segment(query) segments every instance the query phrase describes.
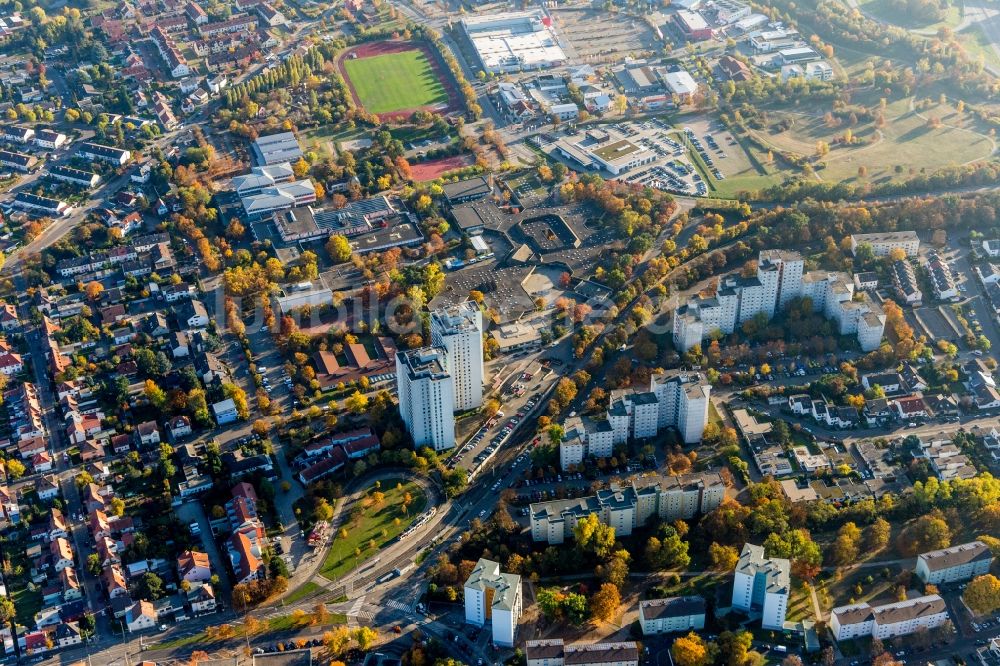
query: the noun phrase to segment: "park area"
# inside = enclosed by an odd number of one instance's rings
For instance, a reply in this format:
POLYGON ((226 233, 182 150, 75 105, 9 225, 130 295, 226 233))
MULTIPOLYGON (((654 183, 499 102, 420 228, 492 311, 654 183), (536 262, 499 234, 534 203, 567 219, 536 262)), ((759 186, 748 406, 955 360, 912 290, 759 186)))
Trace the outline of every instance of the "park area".
POLYGON ((340 66, 356 103, 369 112, 381 116, 403 118, 420 109, 441 112, 447 111, 453 102, 446 79, 428 48, 419 44, 407 42, 375 42, 358 46, 341 55, 340 66))
POLYGON ((909 177, 924 170, 933 171, 945 166, 961 165, 989 158, 994 152, 995 142, 978 124, 973 115, 947 102, 906 98, 890 102, 881 110, 877 99, 865 100, 864 108, 871 109, 871 113, 854 119, 831 116, 828 109, 818 107, 805 111, 772 110, 767 113, 767 127, 751 132, 760 143, 779 154, 792 154, 814 159, 816 177, 826 182, 877 183, 909 177))
POLYGON ((331 580, 336 580, 366 560, 377 555, 378 551, 407 528, 426 509, 427 499, 422 489, 415 483, 398 479, 390 479, 371 486, 348 511, 342 522, 320 571, 321 575, 331 580))

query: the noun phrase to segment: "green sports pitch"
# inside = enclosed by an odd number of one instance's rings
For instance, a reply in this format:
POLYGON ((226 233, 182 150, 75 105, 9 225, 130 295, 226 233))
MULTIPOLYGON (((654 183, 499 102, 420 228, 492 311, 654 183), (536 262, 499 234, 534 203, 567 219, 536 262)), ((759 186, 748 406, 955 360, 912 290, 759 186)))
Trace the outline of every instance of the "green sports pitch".
POLYGON ((391 113, 428 106, 446 105, 449 101, 447 93, 426 55, 419 48, 406 51, 345 60, 344 65, 350 83, 364 108, 370 113, 381 114, 391 113))

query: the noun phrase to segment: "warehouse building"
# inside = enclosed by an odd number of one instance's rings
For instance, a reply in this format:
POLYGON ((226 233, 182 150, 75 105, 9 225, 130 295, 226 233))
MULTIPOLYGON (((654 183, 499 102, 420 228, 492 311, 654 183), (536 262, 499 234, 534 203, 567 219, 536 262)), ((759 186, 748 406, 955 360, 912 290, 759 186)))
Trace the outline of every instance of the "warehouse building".
POLYGON ((566 57, 553 30, 551 20, 542 10, 531 10, 462 18, 462 27, 478 56, 484 70, 494 74, 506 72, 546 69, 561 66, 565 63, 566 57))

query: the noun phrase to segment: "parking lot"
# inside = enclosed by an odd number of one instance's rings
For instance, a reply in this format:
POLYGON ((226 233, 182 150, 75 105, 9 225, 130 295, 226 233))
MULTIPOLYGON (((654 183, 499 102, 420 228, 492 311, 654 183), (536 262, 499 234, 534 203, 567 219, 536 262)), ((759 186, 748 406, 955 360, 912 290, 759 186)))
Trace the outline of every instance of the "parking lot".
MULTIPOLYGON (((608 141, 625 139, 657 154, 655 160, 617 176, 626 182, 645 185, 669 192, 691 196, 704 196, 708 194, 708 187, 698 161, 702 163, 715 180, 721 181, 732 175, 754 170, 746 154, 731 133, 703 118, 690 119, 679 129, 658 118, 642 121, 625 121, 599 126, 612 137, 608 141), (696 153, 700 159, 693 158, 696 153)), ((556 137, 550 136, 548 141, 543 137, 537 137, 537 143, 553 158, 562 159, 554 141, 556 137)))

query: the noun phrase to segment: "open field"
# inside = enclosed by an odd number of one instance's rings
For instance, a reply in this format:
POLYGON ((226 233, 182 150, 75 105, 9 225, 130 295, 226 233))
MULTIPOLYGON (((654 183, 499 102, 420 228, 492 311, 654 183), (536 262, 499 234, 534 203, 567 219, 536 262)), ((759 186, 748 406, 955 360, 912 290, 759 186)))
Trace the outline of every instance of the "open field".
POLYGON ((973 60, 982 57, 985 65, 1000 68, 1000 56, 993 47, 989 38, 981 26, 977 24, 973 24, 955 34, 959 42, 966 50, 973 60))
POLYGON ((362 562, 376 555, 385 544, 406 529, 425 508, 427 499, 420 487, 411 482, 404 483, 397 489, 397 480, 382 481, 380 492, 385 495, 381 502, 376 502, 374 496, 376 489, 372 486, 367 497, 359 501, 349 518, 342 525, 342 532, 335 535, 332 545, 320 570, 320 574, 328 579, 335 580, 362 562), (412 499, 405 511, 403 505, 404 497, 408 494, 412 499))
POLYGON ((953 28, 961 22, 962 16, 962 11, 958 3, 951 4, 941 12, 941 17, 937 20, 928 20, 906 12, 901 12, 893 8, 891 0, 861 0, 859 4, 863 11, 877 18, 901 27, 921 32, 932 33, 943 27, 953 28))
POLYGON ((866 180, 875 183, 952 165, 959 165, 988 158, 994 151, 995 144, 985 133, 981 132, 970 115, 958 113, 952 105, 935 103, 921 109, 911 97, 888 104, 884 112, 885 126, 877 129, 873 120, 861 121, 852 127, 845 121, 832 126, 823 118, 827 110, 818 108, 800 112, 772 111, 768 113, 768 128, 754 132, 762 142, 776 150, 810 157, 815 155, 819 142, 826 142, 830 151, 816 165, 817 177, 829 182, 866 180), (855 141, 850 145, 845 144, 842 139, 849 128, 855 141), (940 119, 941 125, 935 128, 928 123, 931 118, 940 119))
POLYGON ((357 104, 378 115, 407 115, 419 109, 424 109, 443 112, 453 105, 454 99, 447 87, 447 81, 425 46, 407 42, 377 42, 360 45, 348 51, 340 58, 340 66, 357 104))

